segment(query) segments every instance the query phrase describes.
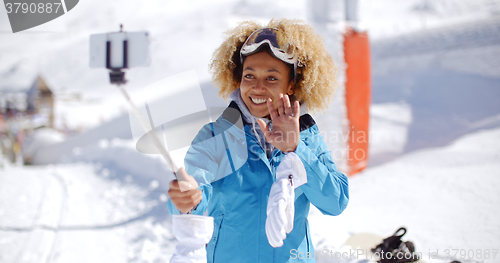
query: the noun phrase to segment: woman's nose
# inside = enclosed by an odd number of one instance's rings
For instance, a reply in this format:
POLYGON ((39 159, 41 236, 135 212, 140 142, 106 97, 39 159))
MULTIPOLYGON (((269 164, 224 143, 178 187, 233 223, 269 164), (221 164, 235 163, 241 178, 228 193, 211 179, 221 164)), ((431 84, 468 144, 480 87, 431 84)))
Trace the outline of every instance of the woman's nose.
POLYGON ((253 89, 258 90, 263 90, 265 88, 264 85, 264 81, 261 79, 257 79, 254 86, 253 85, 253 89))

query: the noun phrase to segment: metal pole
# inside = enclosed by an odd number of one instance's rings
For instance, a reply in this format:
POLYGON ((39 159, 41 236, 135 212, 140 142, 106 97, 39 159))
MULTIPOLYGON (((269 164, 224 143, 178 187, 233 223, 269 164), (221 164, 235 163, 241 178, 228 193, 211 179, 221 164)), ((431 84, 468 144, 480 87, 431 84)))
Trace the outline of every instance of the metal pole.
POLYGON ((120 90, 127 100, 132 109, 133 112, 138 119, 140 123, 142 128, 143 128, 147 135, 149 135, 153 142, 155 146, 158 150, 173 172, 176 177, 178 181, 185 181, 185 179, 181 173, 177 173, 178 169, 174 163, 172 159, 170 154, 153 131, 154 127, 151 127, 151 131, 149 131, 150 126, 149 126, 140 113, 137 107, 130 97, 129 95, 122 85, 117 85, 120 90))

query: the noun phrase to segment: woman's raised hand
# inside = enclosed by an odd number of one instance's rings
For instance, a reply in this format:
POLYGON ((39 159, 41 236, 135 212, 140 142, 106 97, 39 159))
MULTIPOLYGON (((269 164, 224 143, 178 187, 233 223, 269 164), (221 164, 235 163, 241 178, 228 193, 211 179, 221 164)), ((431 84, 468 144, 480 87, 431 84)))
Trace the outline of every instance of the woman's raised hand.
POLYGON ((288 95, 280 94, 278 99, 277 108, 276 110, 273 104, 273 102, 269 97, 267 104, 272 122, 272 131, 270 131, 263 120, 259 119, 257 120, 260 127, 264 134, 267 141, 283 152, 290 152, 295 151, 300 140, 299 122, 300 114, 300 105, 298 101, 294 102, 293 109, 288 95))

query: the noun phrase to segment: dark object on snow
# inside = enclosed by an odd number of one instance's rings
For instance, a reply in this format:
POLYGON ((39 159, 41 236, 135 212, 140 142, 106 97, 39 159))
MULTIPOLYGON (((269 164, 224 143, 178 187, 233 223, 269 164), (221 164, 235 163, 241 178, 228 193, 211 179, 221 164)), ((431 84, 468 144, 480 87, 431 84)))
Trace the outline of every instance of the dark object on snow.
POLYGON ((401 227, 391 236, 388 237, 383 240, 383 242, 378 245, 374 248, 371 249, 372 252, 377 253, 387 252, 391 252, 395 249, 396 249, 401 245, 402 241, 401 242, 401 237, 406 234, 406 228, 402 227, 401 227), (403 231, 402 235, 397 235, 399 231, 403 231))
POLYGON ((380 257, 379 263, 398 263, 413 262, 419 260, 418 254, 414 253, 415 251, 415 246, 411 241, 407 241, 403 242, 400 238, 406 234, 406 228, 402 227, 396 231, 393 235, 386 238, 378 245, 370 250, 374 253, 377 253, 380 257), (402 234, 398 235, 402 230, 402 234))

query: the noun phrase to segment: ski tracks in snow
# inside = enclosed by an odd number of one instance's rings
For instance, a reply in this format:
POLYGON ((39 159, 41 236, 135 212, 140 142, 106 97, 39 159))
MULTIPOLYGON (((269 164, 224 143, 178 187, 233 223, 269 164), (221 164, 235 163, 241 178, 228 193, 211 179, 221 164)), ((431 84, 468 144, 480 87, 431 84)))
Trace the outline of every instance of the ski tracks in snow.
POLYGON ((42 166, 7 167, 0 171, 0 262, 5 263, 16 262, 120 262, 167 261, 172 254, 176 243, 171 232, 168 213, 161 189, 157 189, 158 181, 143 180, 133 173, 129 174, 109 166, 104 166, 98 163, 73 163, 60 165, 42 166))
POLYGON ((0 232, 3 232, 0 241, 0 260, 7 262, 51 262, 55 245, 57 241, 58 230, 63 218, 63 211, 68 195, 67 187, 61 176, 51 169, 37 169, 36 172, 29 169, 22 170, 12 169, 0 176, 1 188, 0 214, 5 214, 0 221, 0 232))

